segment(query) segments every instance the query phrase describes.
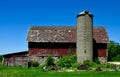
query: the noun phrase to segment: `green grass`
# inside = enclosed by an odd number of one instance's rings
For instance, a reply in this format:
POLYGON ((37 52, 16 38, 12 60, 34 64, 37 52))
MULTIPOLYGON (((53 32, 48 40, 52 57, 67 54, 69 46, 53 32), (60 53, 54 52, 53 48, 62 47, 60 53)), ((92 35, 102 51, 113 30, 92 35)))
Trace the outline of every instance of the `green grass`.
POLYGON ((105 71, 103 72, 89 71, 83 71, 69 72, 42 72, 40 67, 38 68, 30 68, 30 69, 23 67, 1 67, 0 70, 0 77, 120 77, 120 72, 118 71, 113 71, 109 72, 105 71))

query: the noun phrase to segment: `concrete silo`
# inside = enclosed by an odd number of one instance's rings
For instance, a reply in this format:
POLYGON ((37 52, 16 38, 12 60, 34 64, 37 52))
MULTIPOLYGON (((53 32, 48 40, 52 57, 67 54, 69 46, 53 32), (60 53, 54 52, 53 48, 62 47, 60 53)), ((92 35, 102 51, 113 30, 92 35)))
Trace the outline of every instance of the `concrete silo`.
POLYGON ((77 58, 78 62, 82 62, 81 63, 86 60, 91 60, 92 62, 93 58, 93 15, 91 14, 87 11, 84 11, 80 13, 77 15, 77 40, 76 44, 77 48, 77 58))

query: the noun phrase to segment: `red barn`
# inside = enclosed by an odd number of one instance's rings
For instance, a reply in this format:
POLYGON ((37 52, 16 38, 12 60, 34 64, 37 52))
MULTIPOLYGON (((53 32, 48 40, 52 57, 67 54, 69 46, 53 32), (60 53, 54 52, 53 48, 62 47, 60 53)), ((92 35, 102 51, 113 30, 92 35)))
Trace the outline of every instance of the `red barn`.
MULTIPOLYGON (((46 57, 49 56, 55 56, 53 57, 58 58, 62 56, 66 56, 70 54, 76 54, 76 28, 74 27, 58 27, 52 26, 50 27, 46 26, 48 27, 40 26, 34 26, 29 29, 28 38, 27 36, 28 46, 29 56, 31 60, 36 60, 40 62, 40 63, 44 63, 46 57)), ((105 28, 103 27, 94 27, 93 30, 93 42, 94 40, 93 51, 94 59, 96 58, 100 58, 98 59, 103 63, 105 63, 107 60, 107 50, 108 36, 105 28)))
POLYGON ((22 52, 10 54, 3 55, 4 57, 3 64, 6 65, 27 65, 25 64, 29 61, 27 60, 35 60, 42 64, 44 63, 48 56, 53 56, 56 60, 62 56, 66 56, 72 54, 76 54, 81 58, 77 58, 79 59, 83 58, 85 61, 85 57, 87 59, 90 59, 87 57, 89 54, 87 51, 87 53, 83 52, 84 49, 88 51, 90 52, 90 57, 92 59, 93 57, 93 60, 97 58, 99 59, 101 63, 103 63, 107 62, 108 53, 107 50, 107 44, 109 40, 108 39, 108 35, 106 30, 105 27, 93 27, 92 18, 94 16, 87 11, 84 11, 78 15, 77 23, 77 27, 65 26, 34 26, 30 27, 27 37, 28 45, 28 52, 22 52), (78 50, 80 53, 78 54, 76 50, 78 50), (78 47, 82 48, 80 51, 78 47), (81 56, 81 50, 83 54, 81 56), (84 53, 86 56, 83 56, 84 53), (78 44, 79 41, 79 46, 78 44), (76 45, 77 42, 77 47, 76 45), (79 25, 79 29, 78 27, 79 25), (80 42, 79 40, 80 38, 80 42), (81 35, 83 36, 80 36, 81 35), (90 49, 92 50, 89 50, 90 49))

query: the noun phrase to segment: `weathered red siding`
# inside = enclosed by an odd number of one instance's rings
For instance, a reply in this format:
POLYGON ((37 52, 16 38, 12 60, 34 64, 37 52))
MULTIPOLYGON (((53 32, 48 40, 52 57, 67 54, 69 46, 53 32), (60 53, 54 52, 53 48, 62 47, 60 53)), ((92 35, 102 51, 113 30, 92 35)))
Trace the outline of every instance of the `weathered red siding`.
POLYGON ((76 53, 76 49, 74 48, 71 49, 67 48, 29 48, 29 56, 65 56, 71 54, 75 54, 76 53))
MULTIPOLYGON (((68 55, 72 53, 72 54, 76 54, 76 44, 74 43, 29 43, 29 56, 64 56, 68 55)), ((107 46, 107 44, 101 43, 94 43, 94 49, 93 47, 94 51, 93 50, 94 57, 98 58, 96 57, 103 57, 107 56, 107 50, 106 52, 107 46)))
POLYGON ((94 47, 94 52, 96 57, 97 54, 97 57, 106 57, 107 55, 107 44, 103 43, 98 43, 96 44, 95 42, 94 47))
POLYGON ((98 49, 98 57, 106 57, 107 56, 106 49, 98 49))
POLYGON ((71 54, 75 54, 76 52, 76 44, 74 43, 41 43, 29 42, 29 56, 65 56, 71 54))

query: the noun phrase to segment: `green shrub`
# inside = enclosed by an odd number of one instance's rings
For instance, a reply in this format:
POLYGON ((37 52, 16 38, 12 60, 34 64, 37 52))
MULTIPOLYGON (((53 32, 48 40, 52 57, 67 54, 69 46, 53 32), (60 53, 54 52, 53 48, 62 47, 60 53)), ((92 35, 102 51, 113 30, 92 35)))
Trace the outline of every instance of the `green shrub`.
POLYGON ((49 66, 56 65, 54 63, 55 59, 53 57, 49 56, 48 57, 46 61, 46 64, 44 65, 49 66))
POLYGON ((113 66, 112 64, 111 64, 106 64, 106 68, 111 68, 112 70, 113 66))
POLYGON ((72 55, 70 56, 71 62, 72 64, 77 62, 77 56, 76 55, 72 55))
POLYGON ((76 62, 77 63, 72 64, 72 68, 76 68, 81 65, 79 64, 81 63, 76 62))
POLYGON ((58 60, 57 65, 61 67, 65 67, 70 68, 73 64, 77 62, 77 56, 76 55, 72 55, 70 56, 65 56, 59 59, 59 62, 58 60))
POLYGON ((63 67, 70 67, 70 59, 66 56, 61 58, 60 58, 58 62, 57 63, 58 66, 63 67))
POLYGON ((98 58, 96 58, 94 62, 98 64, 100 64, 100 62, 98 58))
POLYGON ((91 66, 91 61, 90 60, 86 60, 82 63, 88 66, 91 66))
POLYGON ((32 61, 32 66, 34 67, 38 67, 39 66, 39 62, 35 61, 32 61))
POLYGON ((38 67, 39 66, 39 62, 35 61, 29 61, 28 64, 28 68, 33 67, 38 67))
POLYGON ((86 60, 82 63, 90 67, 93 67, 97 65, 95 62, 88 60, 86 60))
POLYGON ((107 64, 100 64, 99 66, 102 68, 107 68, 108 67, 107 64))

